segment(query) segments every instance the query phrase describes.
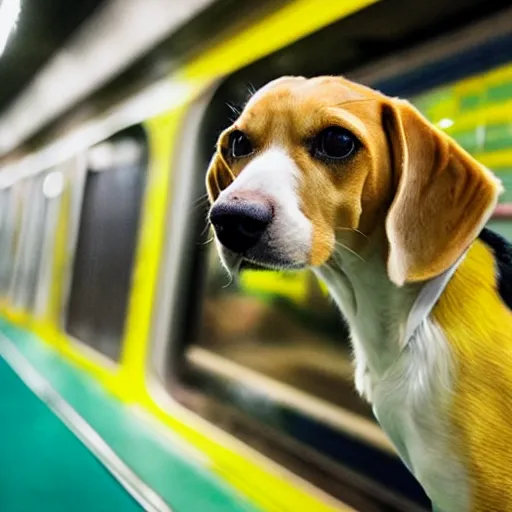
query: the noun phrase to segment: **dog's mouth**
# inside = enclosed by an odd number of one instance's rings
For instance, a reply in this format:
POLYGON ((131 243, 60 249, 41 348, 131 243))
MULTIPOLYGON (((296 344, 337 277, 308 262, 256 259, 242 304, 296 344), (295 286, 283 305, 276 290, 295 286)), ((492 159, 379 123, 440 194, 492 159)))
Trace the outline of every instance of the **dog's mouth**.
POLYGON ((289 257, 282 248, 269 245, 270 244, 261 244, 243 253, 233 252, 226 247, 219 243, 217 238, 217 248, 223 264, 230 274, 235 275, 243 271, 286 271, 301 270, 309 266, 306 258, 300 259, 293 257, 289 257))
POLYGON ((305 264, 282 259, 274 259, 274 258, 262 260, 256 260, 243 257, 239 262, 237 270, 240 272, 247 270, 254 271, 288 271, 301 270, 307 267, 305 264))
POLYGON ((271 271, 288 271, 301 270, 307 267, 305 264, 281 259, 269 258, 262 259, 250 258, 224 250, 221 250, 221 258, 226 268, 231 275, 236 275, 246 271, 268 272, 271 271))
POLYGON ((244 259, 243 259, 240 264, 238 269, 240 273, 241 272, 246 270, 255 271, 266 271, 273 270, 272 268, 267 266, 244 259))

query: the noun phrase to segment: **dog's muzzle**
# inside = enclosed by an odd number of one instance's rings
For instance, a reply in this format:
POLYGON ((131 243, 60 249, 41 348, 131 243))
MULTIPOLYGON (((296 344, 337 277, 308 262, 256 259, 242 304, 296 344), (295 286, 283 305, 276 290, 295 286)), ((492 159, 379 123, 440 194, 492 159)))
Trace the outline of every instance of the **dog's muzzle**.
POLYGON ((264 200, 247 199, 235 196, 227 200, 215 204, 210 211, 210 220, 212 224, 219 242, 229 250, 235 253, 242 254, 246 251, 254 247, 260 240, 267 230, 273 218, 273 210, 271 204, 264 200))

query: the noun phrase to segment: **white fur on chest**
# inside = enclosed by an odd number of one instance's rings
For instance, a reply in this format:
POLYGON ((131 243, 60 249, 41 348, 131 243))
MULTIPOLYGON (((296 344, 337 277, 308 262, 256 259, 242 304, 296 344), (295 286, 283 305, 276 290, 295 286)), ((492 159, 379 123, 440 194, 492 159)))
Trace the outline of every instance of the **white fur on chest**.
POLYGON ((440 328, 431 320, 426 320, 421 325, 415 337, 408 345, 396 363, 390 367, 386 373, 374 382, 372 391, 374 412, 383 429, 394 443, 404 462, 420 482, 435 505, 435 509, 445 512, 469 510, 469 489, 466 470, 453 449, 454 443, 452 427, 446 412, 451 396, 454 367, 448 345, 440 328))
POLYGON ((449 407, 455 365, 451 356, 450 349, 441 329, 430 319, 424 319, 412 340, 404 340, 405 326, 419 289, 404 290, 394 287, 387 278, 386 271, 370 261, 358 261, 343 252, 343 262, 317 270, 318 275, 327 285, 331 294, 349 323, 355 359, 355 382, 357 390, 372 403, 376 417, 406 464, 419 481, 433 502, 436 510, 449 512, 469 510, 469 488, 465 468, 454 453, 450 422, 445 412, 449 407))

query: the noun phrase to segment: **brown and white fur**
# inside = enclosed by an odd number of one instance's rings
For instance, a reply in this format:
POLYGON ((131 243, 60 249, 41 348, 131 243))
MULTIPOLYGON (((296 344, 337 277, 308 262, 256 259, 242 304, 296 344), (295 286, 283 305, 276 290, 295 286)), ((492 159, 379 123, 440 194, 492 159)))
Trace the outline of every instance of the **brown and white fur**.
MULTIPOLYGON (((452 345, 448 328, 431 313, 432 303, 412 332, 407 332, 411 313, 423 288, 448 272, 463 275, 464 259, 495 207, 502 186, 495 177, 442 132, 434 127, 410 104, 338 77, 285 77, 271 82, 254 94, 235 123, 221 134, 206 180, 212 206, 211 220, 216 232, 217 246, 225 267, 232 273, 248 262, 275 269, 312 268, 326 285, 350 325, 355 363, 355 384, 358 391, 372 403, 377 417, 410 470, 415 474, 438 510, 449 512, 484 510, 478 488, 473 462, 466 457, 470 437, 459 424, 453 403, 458 392, 458 346, 452 345)), ((447 296, 445 279, 438 293, 447 296)), ((462 319, 471 332, 471 318, 462 319)))

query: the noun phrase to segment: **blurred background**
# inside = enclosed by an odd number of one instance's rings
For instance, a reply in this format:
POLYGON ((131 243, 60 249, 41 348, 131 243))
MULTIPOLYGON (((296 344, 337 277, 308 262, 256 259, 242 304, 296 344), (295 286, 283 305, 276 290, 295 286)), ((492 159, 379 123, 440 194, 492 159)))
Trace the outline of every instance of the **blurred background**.
MULTIPOLYGON (((14 351, 71 406, 108 445, 133 480, 152 490, 137 501, 144 510, 248 510, 305 511, 319 510, 404 511, 429 510, 429 500, 402 464, 368 408, 354 391, 348 331, 338 311, 312 273, 244 271, 239 282, 230 282, 218 259, 206 222, 204 176, 219 132, 231 123, 252 93, 269 80, 284 75, 341 74, 392 95, 409 99, 431 120, 501 178, 506 188, 489 226, 508 238, 512 238, 512 9, 509 1, 485 0, 344 0, 0 0, 0 333, 0 354, 8 363, 14 351), (182 443, 200 453, 199 459, 179 450, 182 443), (165 448, 151 452, 155 438, 165 448), (82 396, 69 391, 78 381, 82 396)), ((31 427, 19 434, 20 416, 9 409, 0 442, 0 459, 9 458, 9 476, 0 472, 1 510, 59 510, 65 495, 102 480, 94 471, 87 484, 73 480, 87 462, 74 455, 73 469, 47 483, 43 498, 39 486, 49 472, 43 468, 29 477, 22 468, 41 450, 41 431, 31 427), (10 424, 13 445, 7 454, 3 440, 10 424), (21 483, 33 492, 15 492, 21 483)), ((48 457, 56 474, 71 463, 63 454, 48 457)), ((113 496, 106 510, 130 510, 113 496)), ((26 413, 33 405, 20 399, 16 407, 26 413)), ((107 507, 107 491, 96 501, 107 507)), ((70 428, 80 439, 80 426, 70 428)))

